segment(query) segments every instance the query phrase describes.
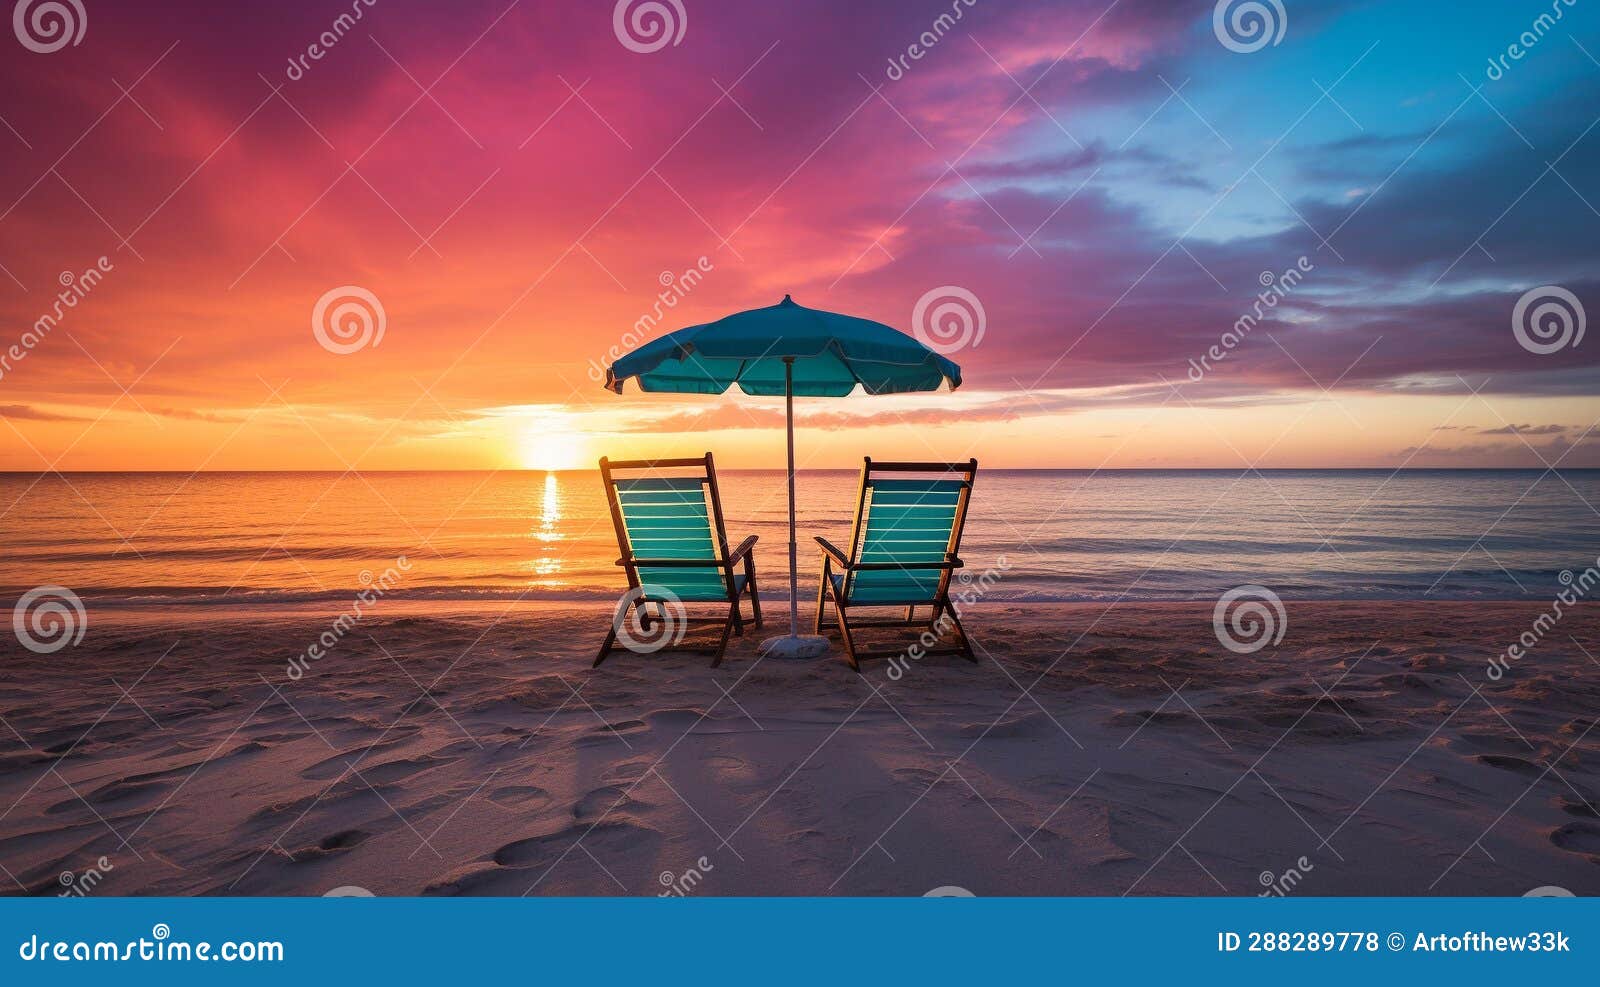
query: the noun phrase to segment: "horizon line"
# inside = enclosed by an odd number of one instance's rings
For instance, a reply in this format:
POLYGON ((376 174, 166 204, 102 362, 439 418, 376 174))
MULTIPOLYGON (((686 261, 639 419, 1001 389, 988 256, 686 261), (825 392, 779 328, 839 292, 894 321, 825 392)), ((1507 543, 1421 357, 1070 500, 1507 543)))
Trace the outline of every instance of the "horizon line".
MULTIPOLYGON (((1245 472, 1388 472, 1392 473, 1457 472, 1600 472, 1600 466, 1533 466, 1296 466, 1265 467, 1249 466, 1120 466, 1116 467, 1018 466, 989 467, 986 472, 1245 472)), ((600 472, 597 466, 550 469, 516 467, 492 468, 381 468, 359 469, 316 468, 170 469, 48 469, 44 470, 0 469, 0 476, 25 476, 123 474, 163 475, 296 474, 342 475, 350 474, 463 473, 518 473, 539 474, 600 472)), ((807 467, 796 469, 796 473, 837 472, 856 473, 861 467, 807 467)), ((719 467, 719 472, 785 472, 785 467, 719 467)))

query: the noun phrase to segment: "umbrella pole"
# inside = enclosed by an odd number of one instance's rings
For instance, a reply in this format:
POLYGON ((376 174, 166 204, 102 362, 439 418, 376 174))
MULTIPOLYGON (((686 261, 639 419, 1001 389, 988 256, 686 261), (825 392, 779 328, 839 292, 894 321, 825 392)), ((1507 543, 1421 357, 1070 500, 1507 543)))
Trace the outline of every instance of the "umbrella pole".
POLYGON ((798 637, 798 607, 797 548, 793 403, 792 377, 794 357, 785 357, 784 361, 785 369, 786 422, 787 440, 787 474, 789 517, 790 618, 790 637, 798 637))
POLYGON ((827 638, 817 635, 800 635, 798 629, 798 553, 796 511, 793 403, 793 357, 784 357, 787 454, 787 479, 789 506, 790 633, 786 636, 768 638, 761 643, 760 652, 763 656, 797 659, 821 657, 829 651, 827 638))

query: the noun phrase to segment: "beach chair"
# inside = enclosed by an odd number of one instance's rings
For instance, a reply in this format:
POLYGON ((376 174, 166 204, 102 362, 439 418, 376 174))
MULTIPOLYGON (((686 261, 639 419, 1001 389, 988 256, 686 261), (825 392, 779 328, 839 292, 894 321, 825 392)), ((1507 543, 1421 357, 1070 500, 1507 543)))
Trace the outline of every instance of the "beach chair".
MULTIPOLYGON (((723 630, 714 650, 712 668, 720 665, 731 633, 743 634, 740 597, 749 595, 754 625, 759 628, 762 622, 752 551, 758 536, 749 536, 732 551, 728 548, 712 455, 708 451, 703 458, 626 461, 598 461, 621 554, 615 563, 625 570, 629 587, 593 666, 597 667, 613 652, 622 623, 634 608, 640 626, 647 630, 657 620, 669 631, 699 624, 720 624, 723 630), (675 603, 723 603, 728 607, 724 617, 691 619, 675 603)), ((707 650, 703 646, 669 646, 651 650, 707 650)))
POLYGON ((955 652, 976 663, 967 635, 948 596, 952 572, 963 565, 958 552, 977 463, 876 463, 866 457, 863 467, 849 554, 817 536, 821 557, 815 633, 823 633, 827 598, 832 598, 849 665, 858 672, 860 657, 889 657, 889 653, 870 655, 857 651, 852 632, 867 627, 921 628, 942 637, 952 629, 958 642, 955 652), (904 619, 859 620, 851 617, 858 608, 904 608, 904 619), (930 608, 926 621, 917 617, 918 607, 930 608))

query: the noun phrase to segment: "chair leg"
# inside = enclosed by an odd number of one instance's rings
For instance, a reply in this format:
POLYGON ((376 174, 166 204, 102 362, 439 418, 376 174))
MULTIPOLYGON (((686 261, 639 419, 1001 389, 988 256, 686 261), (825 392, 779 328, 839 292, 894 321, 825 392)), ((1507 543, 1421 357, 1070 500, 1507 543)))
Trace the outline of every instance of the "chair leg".
POLYGON ((960 621, 955 608, 951 607, 949 611, 950 618, 959 637, 960 643, 960 654, 975 665, 980 662, 973 652, 966 632, 960 621))
POLYGON ((842 637, 845 648, 847 662, 852 669, 858 673, 861 671, 853 641, 852 634, 847 622, 846 609, 835 596, 835 606, 842 637))
POLYGON ((742 636, 744 632, 744 622, 741 610, 738 596, 736 595, 730 601, 730 609, 734 636, 742 636))
POLYGON ((723 630, 711 664, 711 668, 717 668, 722 662, 734 624, 738 617, 738 604, 735 600, 731 605, 727 621, 725 622, 723 630))
POLYGON ((752 606, 754 625, 758 630, 763 624, 759 596, 753 563, 753 559, 747 556, 746 561, 747 587, 750 597, 752 606))
POLYGON ((606 637, 591 667, 596 668, 609 656, 617 636, 617 628, 615 620, 609 626, 606 637))
POLYGON ((820 567, 819 584, 816 606, 813 634, 819 634, 823 632, 826 599, 829 585, 829 566, 825 557, 820 567))

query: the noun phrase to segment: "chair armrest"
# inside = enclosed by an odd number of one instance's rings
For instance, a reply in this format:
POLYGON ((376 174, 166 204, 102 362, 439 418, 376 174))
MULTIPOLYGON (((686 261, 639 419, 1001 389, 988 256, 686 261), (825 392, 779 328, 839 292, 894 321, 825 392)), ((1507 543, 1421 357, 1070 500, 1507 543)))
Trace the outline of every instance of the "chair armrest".
POLYGON ((951 570, 964 567, 963 560, 953 555, 948 555, 943 562, 923 561, 858 562, 849 567, 855 571, 938 570, 951 570))
POLYGON ((730 552, 729 557, 729 562, 731 563, 739 561, 750 553, 757 542, 759 536, 751 535, 730 552))
POLYGON ((829 556, 835 564, 844 569, 850 568, 850 563, 846 555, 821 536, 815 536, 815 540, 823 553, 829 556))
POLYGON ((619 559, 616 564, 638 567, 665 568, 689 568, 722 569, 728 565, 720 559, 658 559, 635 557, 631 559, 619 559))

